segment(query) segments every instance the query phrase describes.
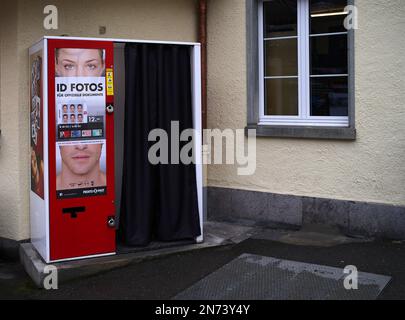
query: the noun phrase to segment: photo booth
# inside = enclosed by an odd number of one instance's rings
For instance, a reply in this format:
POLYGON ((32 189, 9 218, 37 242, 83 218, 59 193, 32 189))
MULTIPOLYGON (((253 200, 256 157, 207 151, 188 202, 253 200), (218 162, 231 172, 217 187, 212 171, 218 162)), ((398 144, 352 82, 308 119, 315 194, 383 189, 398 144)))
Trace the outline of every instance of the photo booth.
MULTIPOLYGON (((200 47, 199 43, 163 42, 114 39, 60 37, 45 37, 29 49, 30 67, 30 125, 31 171, 30 214, 32 244, 46 263, 117 254, 117 242, 127 246, 146 247, 152 242, 203 241, 202 160, 200 47), (176 157, 177 151, 187 146, 193 163, 171 162, 150 163, 151 148, 163 139, 149 136, 155 129, 164 130, 168 135, 169 161, 176 157), (177 139, 189 128, 194 133, 186 139, 177 139)), ((162 158, 161 150, 156 154, 162 158)))

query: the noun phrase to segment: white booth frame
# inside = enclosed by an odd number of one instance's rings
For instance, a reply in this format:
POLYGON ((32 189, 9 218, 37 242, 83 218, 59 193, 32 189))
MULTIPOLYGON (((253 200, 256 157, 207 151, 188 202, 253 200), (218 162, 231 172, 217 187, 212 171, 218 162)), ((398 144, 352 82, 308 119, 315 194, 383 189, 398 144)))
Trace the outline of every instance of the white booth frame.
POLYGON ((133 43, 156 44, 178 45, 191 47, 192 93, 193 124, 196 134, 194 138, 195 161, 198 201, 201 235, 195 239, 197 243, 202 243, 204 239, 203 218, 204 220, 203 195, 203 177, 202 154, 202 129, 201 106, 201 43, 189 42, 161 41, 109 38, 64 37, 49 36, 45 36, 33 45, 29 50, 29 56, 41 50, 43 51, 42 64, 42 95, 44 154, 44 199, 42 199, 30 189, 30 220, 31 242, 34 247, 47 263, 53 262, 77 260, 111 255, 113 254, 105 254, 74 258, 55 261, 51 261, 50 256, 50 223, 49 218, 50 212, 49 201, 50 197, 49 186, 49 168, 48 131, 49 127, 48 120, 48 40, 69 40, 92 41, 108 41, 117 44, 133 43))

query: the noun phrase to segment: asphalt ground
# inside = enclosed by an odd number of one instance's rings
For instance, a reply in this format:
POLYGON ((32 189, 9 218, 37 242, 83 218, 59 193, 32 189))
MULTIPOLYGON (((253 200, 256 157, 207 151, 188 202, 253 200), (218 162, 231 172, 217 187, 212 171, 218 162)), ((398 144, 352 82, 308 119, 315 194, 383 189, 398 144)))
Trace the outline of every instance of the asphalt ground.
POLYGON ((331 247, 322 247, 295 245, 266 240, 249 239, 238 244, 181 253, 156 258, 104 273, 59 284, 58 290, 41 290, 36 288, 24 271, 21 265, 0 260, 0 299, 123 299, 168 300, 195 283, 242 254, 247 253, 283 259, 342 268, 348 265, 355 265, 359 271, 391 276, 392 280, 386 289, 380 295, 379 299, 396 300, 405 300, 405 242, 390 242, 378 241, 374 242, 342 244, 331 247))

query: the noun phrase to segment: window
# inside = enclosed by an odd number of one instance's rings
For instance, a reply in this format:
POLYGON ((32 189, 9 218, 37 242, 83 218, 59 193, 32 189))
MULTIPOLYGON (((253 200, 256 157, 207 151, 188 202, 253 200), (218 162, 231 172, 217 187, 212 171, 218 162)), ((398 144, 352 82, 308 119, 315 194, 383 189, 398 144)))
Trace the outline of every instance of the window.
POLYGON ((258 92, 259 98, 258 125, 271 126, 339 127, 344 128, 350 127, 349 114, 349 56, 348 51, 349 33, 344 26, 344 20, 348 13, 344 11, 348 4, 348 0, 259 0, 257 9, 259 25, 258 32, 258 92))

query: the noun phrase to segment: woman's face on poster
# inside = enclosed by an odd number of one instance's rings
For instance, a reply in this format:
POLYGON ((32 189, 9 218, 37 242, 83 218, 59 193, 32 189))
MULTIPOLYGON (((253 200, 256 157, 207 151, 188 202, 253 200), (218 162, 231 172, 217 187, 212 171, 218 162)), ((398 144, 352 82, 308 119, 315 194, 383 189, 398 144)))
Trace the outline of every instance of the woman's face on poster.
POLYGON ((105 67, 105 63, 103 59, 103 50, 95 49, 70 49, 65 48, 56 50, 56 64, 55 62, 56 70, 56 76, 63 77, 99 77, 104 75, 105 67))

